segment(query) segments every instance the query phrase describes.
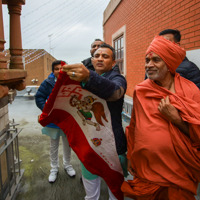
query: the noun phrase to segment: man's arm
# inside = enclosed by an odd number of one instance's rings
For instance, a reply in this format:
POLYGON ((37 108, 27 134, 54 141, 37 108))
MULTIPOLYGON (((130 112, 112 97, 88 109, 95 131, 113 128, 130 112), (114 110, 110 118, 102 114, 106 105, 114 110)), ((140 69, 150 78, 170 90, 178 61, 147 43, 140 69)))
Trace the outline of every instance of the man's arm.
POLYGON ((194 63, 190 61, 186 58, 184 60, 179 66, 176 70, 176 72, 177 72, 183 77, 191 81, 196 84, 197 87, 200 88, 200 70, 194 63))
POLYGON ((49 96, 47 87, 45 86, 44 82, 43 82, 38 89, 38 90, 35 96, 35 101, 38 108, 42 111, 45 105, 46 101, 48 97, 49 96))
POLYGON ((91 72, 90 75, 90 77, 84 87, 86 89, 98 96, 108 101, 115 101, 121 98, 122 98, 125 93, 126 89, 126 82, 125 78, 121 75, 117 73, 114 73, 112 77, 112 75, 108 77, 101 76, 99 75, 95 72, 91 72))
POLYGON ((187 122, 183 121, 180 115, 179 114, 178 110, 171 104, 170 105, 169 96, 167 96, 166 99, 161 99, 161 101, 158 107, 158 109, 161 113, 162 114, 170 121, 182 131, 186 136, 190 137, 189 132, 189 126, 187 122))
POLYGON ((115 73, 115 75, 107 77, 101 76, 96 73, 96 72, 89 70, 82 64, 75 64, 71 65, 67 65, 63 66, 63 71, 64 71, 69 75, 70 79, 74 80, 85 83, 81 85, 83 86, 83 88, 106 100, 109 101, 115 101, 121 98, 124 94, 126 90, 127 84, 126 86, 126 81, 124 77, 118 73, 115 73), (74 76, 73 77, 73 72, 75 72, 74 76))

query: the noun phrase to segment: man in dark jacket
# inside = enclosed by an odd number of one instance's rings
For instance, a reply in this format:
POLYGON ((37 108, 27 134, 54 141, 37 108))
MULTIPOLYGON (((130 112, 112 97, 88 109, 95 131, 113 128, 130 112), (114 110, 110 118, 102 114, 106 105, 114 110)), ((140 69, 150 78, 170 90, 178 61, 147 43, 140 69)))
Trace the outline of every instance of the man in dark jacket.
MULTIPOLYGON (((122 126, 122 120, 121 115, 124 97, 126 91, 127 85, 125 78, 117 72, 112 69, 115 65, 115 50, 111 46, 104 43, 96 50, 92 58, 92 63, 94 67, 95 71, 88 69, 82 64, 77 64, 67 65, 63 66, 63 70, 69 75, 70 79, 75 80, 81 82, 81 86, 85 89, 100 97, 101 98, 106 100, 111 116, 112 122, 112 126, 114 134, 117 152, 118 153, 123 169, 123 162, 126 163, 126 154, 127 147, 125 135, 122 126)), ((95 199, 99 199, 100 193, 100 177, 91 173, 85 169, 82 164, 82 178, 86 193, 85 199, 91 200, 95 199)), ((109 195, 111 200, 116 199, 109 189, 109 195)), ((127 175, 126 173, 123 174, 127 175)))
MULTIPOLYGON (((187 57, 185 57, 185 59, 183 61, 176 70, 181 76, 191 81, 196 84, 197 87, 200 88, 200 71, 199 69, 193 62, 189 61, 187 57)), ((178 30, 171 29, 167 29, 160 32, 159 35, 161 35, 167 39, 180 45, 181 37, 180 31, 178 30)))
MULTIPOLYGON (((71 155, 71 149, 68 142, 67 138, 63 131, 57 126, 55 124, 51 123, 42 129, 42 133, 46 135, 50 136, 50 155, 51 167, 50 174, 48 179, 50 183, 56 182, 59 165, 59 161, 58 152, 60 136, 62 136, 63 148, 63 162, 64 168, 66 172, 70 177, 74 177, 75 175, 75 171, 70 163, 71 155)), ((50 95, 55 84, 61 68, 61 60, 57 60, 52 63, 52 72, 48 77, 48 78, 43 81, 38 90, 35 96, 35 99, 37 107, 42 111, 49 96, 50 95)))
MULTIPOLYGON (((91 60, 94 54, 94 53, 100 46, 101 45, 104 43, 103 41, 99 39, 95 39, 93 43, 92 42, 90 51, 91 57, 88 58, 82 61, 82 62, 86 68, 87 67, 89 69, 94 71, 95 70, 91 60)), ((113 68, 113 70, 119 73, 120 73, 119 66, 116 64, 113 68)))
POLYGON ((94 68, 92 64, 91 59, 92 58, 94 53, 100 46, 100 45, 104 43, 103 41, 99 39, 95 39, 93 43, 92 42, 90 51, 91 57, 88 58, 82 61, 82 62, 84 65, 85 66, 89 69, 94 71, 94 68))

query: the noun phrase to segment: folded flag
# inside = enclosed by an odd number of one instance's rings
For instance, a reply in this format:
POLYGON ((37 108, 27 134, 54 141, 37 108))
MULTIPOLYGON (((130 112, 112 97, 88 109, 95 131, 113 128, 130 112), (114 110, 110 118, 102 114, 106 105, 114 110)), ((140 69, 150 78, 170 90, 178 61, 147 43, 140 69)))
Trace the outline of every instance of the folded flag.
POLYGON ((42 126, 45 126, 50 123, 54 123, 62 129, 67 136, 69 144, 88 171, 103 178, 112 192, 118 200, 123 199, 123 194, 120 189, 124 179, 122 170, 116 148, 114 134, 112 128, 110 113, 105 100, 100 98, 92 93, 81 88, 79 82, 71 80, 65 72, 61 71, 54 88, 46 104, 40 117, 39 121, 42 126))

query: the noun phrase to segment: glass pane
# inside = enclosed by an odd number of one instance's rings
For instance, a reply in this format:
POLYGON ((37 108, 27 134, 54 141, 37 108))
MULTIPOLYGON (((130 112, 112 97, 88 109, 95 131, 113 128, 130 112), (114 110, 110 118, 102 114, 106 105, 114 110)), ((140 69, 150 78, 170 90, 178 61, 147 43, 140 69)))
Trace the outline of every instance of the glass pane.
POLYGON ((121 48, 120 51, 119 59, 121 59, 122 54, 121 53, 121 48))
POLYGON ((124 47, 123 42, 124 42, 123 37, 122 35, 121 42, 121 48, 123 48, 124 47))
POLYGON ((118 49, 120 49, 121 48, 120 43, 120 38, 118 41, 118 49))
POLYGON ((118 50, 118 54, 117 57, 119 60, 120 56, 120 50, 118 50))
POLYGON ((115 51, 115 59, 118 59, 117 55, 117 51, 115 51))
POLYGON ((115 42, 115 50, 117 50, 117 39, 115 42))
POLYGON ((124 49, 122 47, 121 52, 121 58, 124 58, 124 49))

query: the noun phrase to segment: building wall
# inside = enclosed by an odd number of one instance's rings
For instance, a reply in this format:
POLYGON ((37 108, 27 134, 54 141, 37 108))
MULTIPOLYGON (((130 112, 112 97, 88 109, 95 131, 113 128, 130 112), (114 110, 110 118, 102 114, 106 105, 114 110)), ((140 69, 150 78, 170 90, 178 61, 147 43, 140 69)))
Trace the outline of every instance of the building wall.
POLYGON ((27 87, 29 85, 37 85, 43 80, 44 74, 44 56, 43 56, 39 58, 33 62, 30 63, 25 65, 25 68, 27 72, 26 83, 27 87), (37 82, 32 82, 33 79, 37 79, 38 81, 39 82, 35 81, 37 82))
POLYGON ((26 83, 27 87, 29 85, 35 85, 39 86, 43 81, 43 80, 47 78, 50 73, 52 72, 51 67, 52 62, 56 59, 55 58, 46 52, 45 54, 44 50, 37 50, 36 52, 25 58, 25 63, 28 63, 26 64, 25 65, 25 69, 27 72, 26 83), (39 56, 42 55, 41 57, 39 56), (31 62, 28 61, 30 60, 31 62), (34 81, 35 80, 37 81, 34 81))
MULTIPOLYGON (((121 27, 126 26, 126 39, 125 43, 126 47, 126 64, 125 62, 126 70, 126 78, 128 83, 127 94, 128 96, 132 96, 133 90, 135 85, 144 80, 144 76, 145 72, 144 67, 144 63, 145 51, 155 35, 156 35, 162 30, 169 28, 176 29, 180 30, 182 35, 181 46, 185 48, 187 51, 191 51, 195 50, 196 53, 200 48, 200 1, 198 0, 151 0, 122 0, 115 9, 114 7, 114 12, 108 17, 107 15, 105 18, 106 9, 104 13, 104 22, 103 26, 104 30, 104 38, 105 42, 112 44, 112 37, 121 27)), ((110 13, 110 8, 108 4, 109 12, 110 13)), ((111 0, 112 3, 116 0, 111 0)))

